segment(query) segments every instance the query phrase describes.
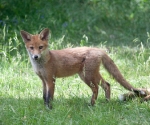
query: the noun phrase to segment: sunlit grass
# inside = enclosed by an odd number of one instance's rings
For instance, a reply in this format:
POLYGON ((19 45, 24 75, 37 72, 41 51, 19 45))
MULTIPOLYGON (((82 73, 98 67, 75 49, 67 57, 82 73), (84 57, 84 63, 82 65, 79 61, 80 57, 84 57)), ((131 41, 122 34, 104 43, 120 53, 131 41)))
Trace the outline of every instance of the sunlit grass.
MULTIPOLYGON (((99 88, 99 94, 98 99, 94 107, 89 106, 90 99, 92 94, 90 88, 85 85, 80 79, 77 75, 70 77, 66 78, 56 79, 56 85, 55 94, 53 102, 53 108, 54 109, 50 110, 44 107, 42 96, 42 85, 40 80, 33 71, 31 67, 28 63, 14 61, 11 64, 5 61, 4 62, 1 67, 0 78, 0 89, 1 87, 0 96, 0 121, 2 125, 11 124, 11 125, 22 124, 33 124, 37 125, 46 124, 61 125, 59 124, 69 125, 73 125, 77 124, 84 125, 97 125, 99 124, 106 125, 110 124, 113 125, 141 124, 148 125, 150 121, 149 117, 150 111, 150 102, 140 103, 139 99, 132 100, 127 102, 120 102, 118 99, 118 95, 128 91, 115 82, 112 78, 104 69, 102 66, 101 73, 106 80, 111 83, 112 93, 111 95, 112 97, 110 102, 105 101, 103 89, 99 88)), ((138 87, 149 87, 149 82, 150 78, 149 74, 150 70, 148 69, 149 65, 149 57, 147 56, 143 59, 138 59, 140 55, 143 57, 150 50, 133 52, 132 51, 133 48, 127 48, 124 51, 123 48, 118 48, 114 51, 114 47, 109 54, 114 61, 117 65, 122 73, 125 77, 133 86, 138 87)))

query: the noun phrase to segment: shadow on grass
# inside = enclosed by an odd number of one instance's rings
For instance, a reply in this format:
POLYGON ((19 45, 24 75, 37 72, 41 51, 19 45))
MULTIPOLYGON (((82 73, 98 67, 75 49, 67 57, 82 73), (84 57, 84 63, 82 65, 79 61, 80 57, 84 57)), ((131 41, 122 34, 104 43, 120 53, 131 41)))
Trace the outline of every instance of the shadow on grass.
MULTIPOLYGON (((53 100, 53 109, 51 110, 48 109, 44 106, 42 98, 25 98, 27 99, 20 98, 16 99, 16 98, 11 97, 9 98, 0 98, 0 125, 12 124, 37 124, 35 123, 42 124, 49 124, 47 123, 54 124, 54 123, 61 124, 68 123, 69 125, 70 120, 75 121, 74 123, 76 123, 76 121, 86 123, 92 123, 93 121, 96 123, 100 120, 107 123, 107 118, 109 121, 109 117, 113 117, 112 118, 121 114, 129 114, 133 113, 134 115, 136 109, 136 105, 142 105, 139 103, 131 101, 125 102, 120 102, 119 100, 113 99, 112 99, 108 102, 103 98, 98 98, 97 102, 96 102, 95 106, 90 106, 88 105, 90 100, 90 98, 81 97, 71 97, 67 99, 62 97, 57 97, 57 98, 53 100)), ((142 110, 144 115, 146 116, 149 112, 150 111, 148 107, 143 107, 147 110, 142 110)), ((120 117, 119 119, 114 120, 117 124, 120 120, 120 117)), ((141 107, 143 106, 138 106, 141 107)))
MULTIPOLYGON (((53 109, 57 110, 58 109, 62 107, 68 108, 69 107, 74 107, 76 109, 80 108, 78 107, 86 108, 90 107, 94 109, 94 108, 99 107, 105 108, 102 106, 108 106, 113 105, 119 107, 132 103, 134 102, 130 101, 126 101, 122 102, 117 99, 112 99, 109 101, 107 101, 103 98, 98 98, 95 105, 93 106, 90 105, 90 99, 92 98, 86 97, 80 97, 74 96, 76 97, 63 98, 65 97, 58 97, 51 101, 53 106, 53 109)), ((12 110, 13 112, 17 112, 14 110, 19 109, 17 110, 23 109, 28 109, 26 110, 34 109, 38 109, 36 110, 43 109, 45 106, 42 98, 15 98, 11 97, 9 98, 0 98, 1 110, 12 110)))

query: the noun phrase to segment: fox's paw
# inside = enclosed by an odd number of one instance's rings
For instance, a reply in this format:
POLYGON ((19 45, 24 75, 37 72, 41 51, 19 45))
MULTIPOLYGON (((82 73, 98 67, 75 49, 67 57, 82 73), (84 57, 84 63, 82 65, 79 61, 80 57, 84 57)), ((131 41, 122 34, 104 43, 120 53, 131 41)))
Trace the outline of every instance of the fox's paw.
POLYGON ((52 110, 53 106, 52 108, 52 104, 44 103, 45 104, 45 108, 48 109, 52 110))

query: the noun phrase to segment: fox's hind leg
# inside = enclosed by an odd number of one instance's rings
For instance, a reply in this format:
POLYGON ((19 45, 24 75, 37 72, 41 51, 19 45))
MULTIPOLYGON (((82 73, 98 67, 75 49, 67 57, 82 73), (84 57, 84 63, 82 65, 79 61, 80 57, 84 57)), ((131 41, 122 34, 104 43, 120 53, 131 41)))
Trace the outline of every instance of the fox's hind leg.
POLYGON ((94 83, 98 85, 100 84, 103 89, 105 92, 105 96, 106 100, 110 100, 110 95, 111 91, 110 88, 110 84, 103 79, 99 72, 97 72, 97 74, 96 72, 94 76, 93 83, 94 83))
POLYGON ((98 95, 98 91, 99 87, 98 88, 99 80, 96 80, 93 76, 89 74, 91 72, 87 72, 85 76, 83 73, 79 73, 80 78, 90 87, 93 93, 92 95, 91 102, 92 107, 95 103, 95 99, 96 100, 98 95))
POLYGON ((91 88, 91 89, 93 93, 92 95, 91 102, 92 107, 94 105, 98 95, 98 91, 99 87, 98 88, 98 83, 93 80, 90 82, 89 81, 87 85, 91 88))
POLYGON ((111 89, 110 88, 110 84, 104 80, 100 74, 99 72, 99 76, 98 76, 100 80, 100 82, 99 83, 105 92, 105 96, 106 100, 110 100, 111 89))

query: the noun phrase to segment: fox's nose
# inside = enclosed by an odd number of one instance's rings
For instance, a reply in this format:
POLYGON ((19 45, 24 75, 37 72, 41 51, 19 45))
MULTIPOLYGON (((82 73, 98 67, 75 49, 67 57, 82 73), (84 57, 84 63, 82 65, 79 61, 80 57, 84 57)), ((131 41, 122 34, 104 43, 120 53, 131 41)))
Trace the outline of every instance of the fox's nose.
POLYGON ((39 60, 41 56, 42 55, 38 54, 36 55, 32 55, 32 58, 35 60, 39 60))
POLYGON ((34 58, 36 60, 38 60, 38 55, 35 55, 34 58))

